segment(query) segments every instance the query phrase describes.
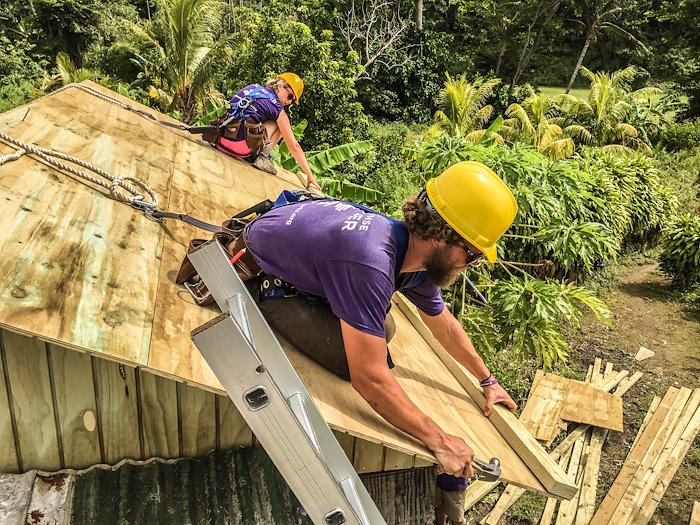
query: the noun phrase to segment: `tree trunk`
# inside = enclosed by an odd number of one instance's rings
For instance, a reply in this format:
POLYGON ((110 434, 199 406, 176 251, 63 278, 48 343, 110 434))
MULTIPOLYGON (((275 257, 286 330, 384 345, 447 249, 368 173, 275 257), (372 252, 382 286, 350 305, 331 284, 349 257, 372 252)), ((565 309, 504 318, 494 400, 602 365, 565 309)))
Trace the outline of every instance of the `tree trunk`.
POLYGON ((565 91, 565 95, 569 93, 576 79, 588 49, 592 40, 593 34, 593 29, 594 28, 590 27, 587 32, 586 38, 585 42, 578 59, 567 87, 565 91))
POLYGON ((423 28, 423 4, 424 4, 423 0, 416 0, 415 7, 415 11, 414 18, 417 30, 421 32, 423 28))
MULTIPOLYGON (((530 47, 527 50, 523 49, 518 67, 511 82, 510 89, 512 91, 527 67, 535 52, 539 46, 542 36, 547 26, 557 12, 562 0, 557 0, 552 5, 535 37, 534 41, 530 47)), ((532 21, 534 26, 536 19, 532 21)))
POLYGON ((500 70, 502 66, 504 57, 507 49, 507 39, 505 35, 501 35, 501 46, 495 70, 494 77, 499 77, 500 70))

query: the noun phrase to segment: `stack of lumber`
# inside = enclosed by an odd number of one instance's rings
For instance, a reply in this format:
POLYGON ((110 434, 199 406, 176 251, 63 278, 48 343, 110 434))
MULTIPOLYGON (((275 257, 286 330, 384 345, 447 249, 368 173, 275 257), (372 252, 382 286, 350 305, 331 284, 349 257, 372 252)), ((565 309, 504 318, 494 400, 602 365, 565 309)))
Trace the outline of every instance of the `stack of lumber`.
POLYGON ((607 495, 591 521, 591 525, 605 525, 611 523, 619 525, 648 523, 694 439, 700 430, 700 389, 676 388, 670 387, 662 399, 655 398, 640 429, 624 464, 607 495))
MULTIPOLYGON (((601 361, 596 359, 595 364, 589 369, 587 391, 578 386, 574 386, 581 397, 572 400, 578 407, 577 419, 584 419, 589 422, 574 423, 567 437, 548 454, 576 481, 579 491, 573 499, 560 503, 556 525, 588 523, 593 516, 601 452, 610 424, 608 415, 600 415, 596 418, 597 409, 586 409, 584 399, 606 399, 599 394, 615 390, 611 397, 619 398, 625 393, 638 381, 642 374, 638 372, 629 377, 629 372, 625 370, 616 372, 610 362, 601 373, 601 361), (595 426, 590 423, 601 423, 602 426, 595 426)), ((525 491, 512 485, 508 485, 493 509, 481 521, 481 525, 495 525, 525 491)), ((498 483, 475 482, 468 488, 466 509, 472 506, 495 487, 498 483)), ((554 499, 549 499, 546 505, 541 523, 546 524, 552 523, 558 502, 554 499)), ((558 428, 561 414, 567 412, 562 405, 561 409, 555 407, 547 412, 556 415, 550 418, 558 428)), ((524 410, 526 412, 531 401, 538 403, 538 396, 531 396, 524 410)), ((557 380, 542 381, 548 376, 539 373, 540 385, 557 380)), ((565 399, 569 395, 557 386, 557 391, 564 394, 558 397, 565 399)), ((613 402, 606 400, 606 406, 615 406, 613 402)), ((526 428, 532 427, 532 423, 527 423, 526 428)))

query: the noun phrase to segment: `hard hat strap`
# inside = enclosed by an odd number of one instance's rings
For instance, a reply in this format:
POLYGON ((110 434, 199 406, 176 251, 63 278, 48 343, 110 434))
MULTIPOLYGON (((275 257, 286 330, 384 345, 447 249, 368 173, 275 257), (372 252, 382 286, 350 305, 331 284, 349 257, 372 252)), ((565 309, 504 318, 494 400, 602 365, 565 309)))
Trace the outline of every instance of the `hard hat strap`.
POLYGON ((423 189, 418 196, 418 200, 425 205, 426 209, 431 216, 435 215, 436 211, 431 202, 429 198, 425 189, 423 189))

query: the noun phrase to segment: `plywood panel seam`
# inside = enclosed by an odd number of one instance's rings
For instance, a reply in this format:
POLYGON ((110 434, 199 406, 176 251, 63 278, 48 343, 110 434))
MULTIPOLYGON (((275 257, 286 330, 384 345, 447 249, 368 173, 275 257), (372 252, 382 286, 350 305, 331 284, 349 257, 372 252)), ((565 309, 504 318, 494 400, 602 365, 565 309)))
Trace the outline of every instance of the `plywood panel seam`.
POLYGON ((103 431, 103 416, 101 408, 99 376, 96 369, 96 358, 91 355, 90 357, 92 374, 93 376, 93 384, 95 401, 96 423, 96 429, 98 432, 98 439, 100 452, 101 462, 106 463, 105 447, 103 431))
POLYGON ((178 444, 178 453, 179 457, 183 457, 184 444, 183 443, 183 418, 182 411, 181 388, 181 383, 176 383, 176 404, 177 422, 178 430, 177 434, 178 444))
POLYGON ((140 457, 141 459, 145 458, 145 435, 144 437, 145 428, 143 418, 142 395, 140 370, 137 366, 134 370, 135 379, 136 399, 137 422, 139 431, 138 433, 139 439, 139 443, 140 457))
POLYGON ((51 351, 48 343, 44 343, 44 347, 48 368, 48 373, 53 410, 55 431, 56 432, 58 449, 60 468, 65 469, 65 455, 58 408, 57 395, 51 351))
POLYGON ((5 383, 8 406, 14 443, 18 469, 19 472, 24 472, 21 451, 21 447, 18 436, 17 423, 13 400, 12 389, 9 376, 5 345, 4 340, 4 333, 0 330, 0 357, 2 358, 3 380, 5 383))

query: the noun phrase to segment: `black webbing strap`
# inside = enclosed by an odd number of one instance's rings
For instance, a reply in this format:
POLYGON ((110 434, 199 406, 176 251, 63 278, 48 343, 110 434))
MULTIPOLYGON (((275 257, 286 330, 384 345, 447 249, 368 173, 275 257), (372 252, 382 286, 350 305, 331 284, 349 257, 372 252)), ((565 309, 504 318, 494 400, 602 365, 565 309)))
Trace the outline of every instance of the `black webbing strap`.
POLYGON ((193 226, 213 233, 221 231, 221 226, 211 224, 185 214, 176 213, 159 211, 153 211, 150 216, 158 220, 168 218, 177 219, 193 226))

